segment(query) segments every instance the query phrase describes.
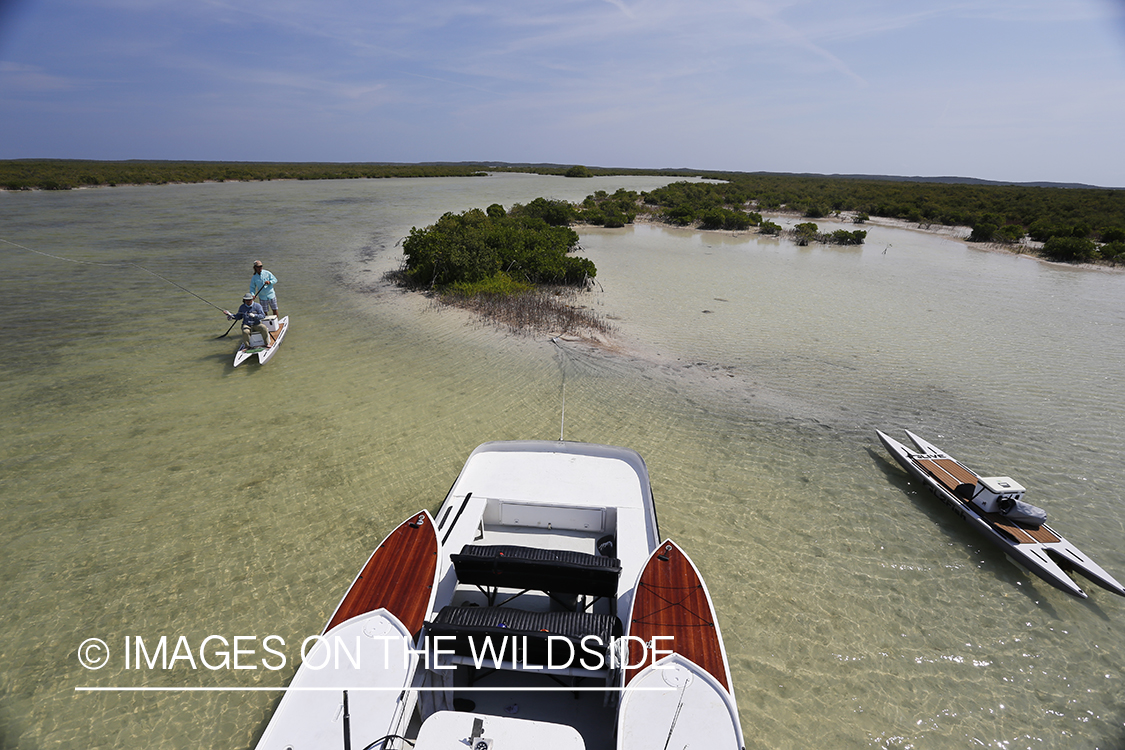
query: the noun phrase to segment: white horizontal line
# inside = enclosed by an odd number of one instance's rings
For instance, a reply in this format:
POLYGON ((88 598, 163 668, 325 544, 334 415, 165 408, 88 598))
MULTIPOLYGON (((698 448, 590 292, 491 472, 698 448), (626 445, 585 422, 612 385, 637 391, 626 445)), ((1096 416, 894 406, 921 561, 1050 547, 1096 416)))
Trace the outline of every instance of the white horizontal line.
POLYGON ((661 687, 523 687, 460 687, 456 688, 428 687, 409 688, 397 687, 195 687, 191 686, 175 687, 86 686, 76 686, 74 692, 290 692, 321 692, 325 691, 340 692, 344 690, 359 692, 375 691, 396 692, 407 690, 418 692, 557 692, 569 693, 578 692, 622 692, 666 690, 661 687))

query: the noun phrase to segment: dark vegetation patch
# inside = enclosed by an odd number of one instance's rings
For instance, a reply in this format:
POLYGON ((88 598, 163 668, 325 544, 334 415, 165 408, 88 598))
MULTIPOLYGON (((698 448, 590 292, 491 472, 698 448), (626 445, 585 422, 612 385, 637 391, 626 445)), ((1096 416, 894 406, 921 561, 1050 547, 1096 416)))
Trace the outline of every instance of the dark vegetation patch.
POLYGON ((526 206, 516 205, 509 212, 498 204, 457 214, 447 213, 432 225, 423 229, 413 228, 403 243, 404 265, 391 278, 409 288, 431 291, 439 302, 470 310, 491 322, 520 332, 576 335, 605 334, 612 328, 605 320, 577 302, 579 294, 596 276, 596 268, 590 260, 572 255, 578 248, 578 234, 568 226, 574 212, 569 203, 538 198, 526 206))
POLYGON ((498 326, 522 333, 580 336, 585 337, 591 334, 610 334, 615 329, 604 318, 579 302, 581 291, 573 287, 539 287, 510 295, 486 294, 463 295, 454 292, 440 295, 440 301, 477 313, 482 319, 498 326))
POLYGON ((480 165, 441 165, 407 164, 246 162, 156 161, 127 160, 123 161, 61 160, 49 159, 21 159, 17 160, 0 160, 0 187, 9 190, 63 190, 85 187, 111 187, 121 185, 161 185, 166 184, 235 181, 308 180, 407 177, 476 176, 484 174, 480 165))

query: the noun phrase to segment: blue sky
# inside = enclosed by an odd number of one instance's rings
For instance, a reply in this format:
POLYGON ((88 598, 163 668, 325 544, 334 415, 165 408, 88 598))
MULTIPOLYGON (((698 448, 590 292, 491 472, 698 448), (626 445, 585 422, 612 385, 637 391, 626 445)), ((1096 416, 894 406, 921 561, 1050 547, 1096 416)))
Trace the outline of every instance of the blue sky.
POLYGON ((1078 182, 1125 188, 1125 0, 849 0, 457 0, 0 0, 0 157, 302 161, 524 161, 646 168, 681 167, 718 170, 964 176, 998 180, 1078 182))

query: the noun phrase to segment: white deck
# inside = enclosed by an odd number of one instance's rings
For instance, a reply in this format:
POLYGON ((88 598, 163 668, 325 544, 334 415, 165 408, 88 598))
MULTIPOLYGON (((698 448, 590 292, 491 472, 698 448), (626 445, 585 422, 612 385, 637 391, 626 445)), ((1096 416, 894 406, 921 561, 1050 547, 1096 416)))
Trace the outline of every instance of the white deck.
POLYGON ((544 722, 537 722, 506 716, 480 716, 462 712, 442 711, 433 715, 422 727, 414 750, 475 750, 479 741, 492 742, 488 746, 500 750, 504 748, 540 748, 544 750, 583 750, 584 745, 580 734, 570 726, 544 722), (482 733, 473 738, 474 729, 482 733))
POLYGON ((298 750, 302 748, 344 747, 343 691, 349 692, 349 728, 354 746, 360 747, 395 730, 408 707, 399 697, 413 676, 418 663, 418 657, 405 652, 411 635, 394 615, 381 608, 354 618, 326 633, 309 654, 296 673, 255 750, 298 750))
POLYGON ((744 747, 734 700, 709 673, 678 654, 673 654, 640 672, 631 682, 621 701, 617 743, 618 750, 631 750, 635 748, 681 748, 685 747, 734 748, 744 747))
POLYGON ((632 589, 643 566, 659 539, 647 469, 641 457, 631 450, 607 446, 561 442, 515 441, 483 444, 473 452, 436 516, 443 551, 435 606, 454 601, 457 582, 448 556, 468 544, 511 544, 594 553, 596 540, 607 535, 615 535, 616 553, 622 564, 615 614, 625 622, 632 599, 632 589))
MULTIPOLYGON (((615 555, 623 564, 616 597, 599 599, 590 611, 627 618, 637 577, 659 538, 647 470, 641 456, 630 450, 606 446, 561 442, 520 441, 482 444, 470 457, 435 517, 442 550, 435 610, 446 604, 485 603, 485 596, 474 586, 459 584, 449 557, 467 545, 514 545, 597 554, 596 541, 607 536, 614 537, 615 555)), ((607 672, 591 673, 575 682, 573 675, 558 674, 564 685, 545 675, 516 669, 477 674, 470 687, 471 670, 459 666, 454 677, 454 691, 460 701, 473 701, 473 711, 456 713, 461 724, 482 717, 488 725, 519 734, 519 747, 564 747, 579 735, 586 750, 612 750, 618 694, 604 692, 607 672), (555 740, 533 741, 539 732, 558 733, 555 740), (572 684, 583 689, 572 692, 566 688, 572 684)), ((542 592, 530 591, 508 605, 535 612, 556 609, 560 606, 542 592)), ((418 740, 436 736, 436 728, 429 723, 455 720, 437 712, 422 724, 418 740)), ((501 589, 500 599, 519 592, 501 589)), ((483 737, 499 740, 485 731, 483 737)))

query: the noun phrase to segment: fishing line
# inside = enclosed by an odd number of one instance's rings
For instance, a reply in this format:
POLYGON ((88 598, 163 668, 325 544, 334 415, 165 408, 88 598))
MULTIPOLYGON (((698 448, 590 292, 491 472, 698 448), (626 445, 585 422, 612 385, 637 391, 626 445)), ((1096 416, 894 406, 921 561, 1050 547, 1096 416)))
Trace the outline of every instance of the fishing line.
POLYGON ((8 240, 0 238, 0 242, 8 244, 36 254, 62 261, 67 262, 84 265, 89 265, 107 267, 122 265, 120 262, 112 263, 102 263, 90 261, 84 261, 67 258, 36 250, 8 240))
POLYGON ((187 289, 181 285, 155 272, 134 263, 126 263, 129 265, 151 274, 173 285, 220 311, 226 313, 226 310, 210 302, 197 294, 187 289))
POLYGON ((87 265, 103 267, 112 267, 127 266, 139 269, 175 286, 218 310, 225 313, 224 309, 214 304, 177 283, 153 271, 135 263, 122 261, 109 263, 103 262, 85 261, 68 258, 44 252, 1 238, 0 242, 40 255, 61 261, 83 265, 87 265))

